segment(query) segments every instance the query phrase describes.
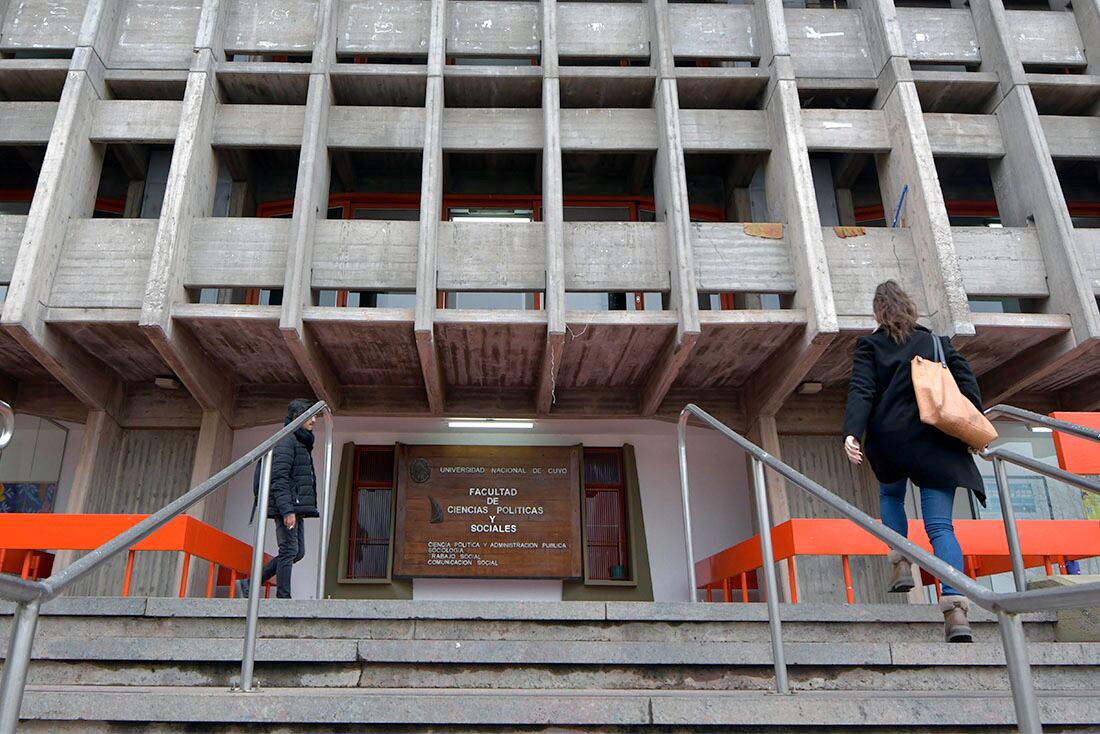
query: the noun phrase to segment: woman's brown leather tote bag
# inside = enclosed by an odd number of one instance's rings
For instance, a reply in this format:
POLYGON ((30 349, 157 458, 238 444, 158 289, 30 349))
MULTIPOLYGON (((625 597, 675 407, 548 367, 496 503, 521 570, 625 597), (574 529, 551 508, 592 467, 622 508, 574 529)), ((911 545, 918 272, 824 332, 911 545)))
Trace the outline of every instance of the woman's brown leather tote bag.
POLYGON ((947 363, 941 339, 933 333, 934 359, 928 360, 918 355, 911 360, 912 380, 921 421, 959 439, 975 450, 983 449, 999 436, 992 424, 960 391, 947 363))

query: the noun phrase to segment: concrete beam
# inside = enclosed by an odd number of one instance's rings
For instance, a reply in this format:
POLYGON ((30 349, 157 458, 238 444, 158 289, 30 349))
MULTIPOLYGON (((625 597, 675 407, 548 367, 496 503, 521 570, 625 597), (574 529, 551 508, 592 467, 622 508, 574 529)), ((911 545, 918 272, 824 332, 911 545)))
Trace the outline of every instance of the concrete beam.
POLYGON ((954 248, 950 224, 938 178, 921 105, 911 71, 894 4, 863 0, 861 7, 879 74, 878 102, 884 119, 889 151, 878 156, 878 174, 889 225, 894 212, 898 214, 898 226, 909 227, 933 329, 938 333, 969 336, 975 333, 966 292, 954 248))
POLYGON ((668 4, 666 0, 656 0, 651 4, 652 52, 657 71, 656 91, 654 96, 658 133, 657 153, 654 166, 654 186, 657 220, 667 223, 666 231, 671 280, 670 303, 677 316, 677 329, 658 360, 658 368, 643 387, 640 395, 642 415, 651 416, 655 414, 697 341, 701 331, 694 254, 691 238, 691 225, 683 142, 668 4))
POLYGON ((1058 287, 1052 287, 1045 311, 1070 315, 1076 345, 1084 346, 1100 337, 1100 317, 1087 269, 1076 244, 1074 229, 1030 90, 1025 87, 1015 87, 997 106, 996 114, 1005 142, 1006 156, 990 165, 993 182, 1003 223, 1007 226, 1034 226, 1038 234, 1049 281, 1058 287))
POLYGON ((699 333, 687 332, 680 338, 672 337, 666 345, 656 363, 656 367, 641 390, 641 414, 646 417, 653 417, 657 412, 676 379, 681 369, 690 356, 699 338, 699 333))
POLYGON ((538 414, 548 414, 552 409, 556 394, 556 382, 562 359, 565 337, 565 286, 564 219, 560 106, 560 89, 557 37, 557 4, 555 0, 541 0, 543 89, 542 188, 543 203, 542 214, 546 256, 544 307, 547 317, 547 332, 537 390, 536 405, 538 414))
POLYGON ((327 62, 334 26, 335 10, 332 0, 325 0, 321 4, 315 49, 322 58, 314 58, 315 68, 311 75, 305 111, 305 121, 292 219, 292 237, 287 259, 280 324, 280 330, 292 355, 313 389, 315 395, 337 411, 340 405, 340 394, 337 374, 327 355, 317 342, 306 330, 303 320, 304 309, 312 305, 312 278, 316 227, 318 219, 327 218, 331 167, 327 143, 329 112, 334 102, 327 62))
POLYGON ((419 233, 418 240, 416 301, 415 312, 415 335, 430 408, 434 414, 442 414, 445 407, 445 382, 435 341, 434 320, 437 293, 438 239, 444 182, 442 137, 444 104, 443 69, 447 27, 447 0, 432 0, 431 7, 425 105, 425 124, 419 233))
POLYGON ((794 266, 796 285, 795 306, 806 310, 807 322, 805 331, 786 347, 781 357, 769 361, 768 369, 752 378, 746 390, 746 408, 751 421, 763 416, 775 415, 815 363, 838 332, 837 316, 819 216, 795 82, 781 77, 786 66, 780 56, 773 71, 772 91, 766 106, 774 147, 766 165, 766 185, 770 219, 784 222, 794 266))
MULTIPOLYGON (((56 332, 44 323, 45 310, 63 252, 67 230, 72 220, 91 217, 103 161, 103 148, 90 143, 89 136, 96 101, 107 96, 103 66, 97 53, 88 45, 76 50, 54 120, 54 124, 22 236, 0 322, 0 326, 14 338, 88 408, 117 413, 122 389, 117 377, 67 336, 56 332)), ((105 11, 100 1, 88 8, 99 19, 105 11)), ((95 28, 86 22, 83 34, 95 43, 95 28)))
POLYGON ((170 366, 204 410, 216 410, 228 423, 232 406, 233 386, 229 377, 215 366, 190 333, 176 328, 172 318, 172 304, 187 302, 184 286, 188 250, 194 219, 211 215, 217 176, 217 159, 210 144, 217 100, 214 77, 214 63, 210 52, 202 51, 189 75, 183 104, 179 134, 175 145, 156 234, 143 306, 139 324, 166 363, 170 366))
POLYGON ((1065 332, 1049 339, 1030 349, 1014 357, 1009 361, 981 376, 979 380, 984 404, 990 405, 1012 401, 1013 396, 1026 391, 1033 385, 1045 378, 1056 374, 1078 357, 1077 344, 1071 332, 1065 332))
MULTIPOLYGON (((1100 75, 1100 0, 1073 0, 1072 7, 1077 26, 1085 46, 1086 56, 1088 63, 1084 70, 1084 74, 1100 75)), ((1100 102, 1098 102, 1093 114, 1100 112, 1100 102)), ((1060 4, 1057 0, 1052 5, 1060 4)))

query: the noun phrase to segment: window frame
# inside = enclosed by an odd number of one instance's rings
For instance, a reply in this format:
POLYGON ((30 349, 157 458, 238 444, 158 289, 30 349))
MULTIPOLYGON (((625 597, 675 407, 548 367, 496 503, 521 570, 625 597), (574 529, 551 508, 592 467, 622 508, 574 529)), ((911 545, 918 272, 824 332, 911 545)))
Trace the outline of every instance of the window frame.
POLYGON ((638 561, 636 549, 637 541, 631 520, 635 510, 632 498, 632 492, 625 446, 581 446, 581 469, 580 488, 583 571, 583 586, 638 587, 638 561), (617 489, 620 497, 620 505, 622 513, 622 524, 620 528, 620 543, 621 555, 627 563, 627 577, 623 579, 600 578, 591 575, 588 528, 587 497, 589 489, 600 490, 617 489), (598 454, 616 454, 619 463, 620 483, 616 485, 605 483, 587 483, 586 458, 589 453, 598 454))
POLYGON ((354 444, 351 457, 352 461, 347 503, 346 527, 342 529, 342 556, 339 563, 337 580, 339 584, 392 584, 393 550, 396 513, 396 473, 399 460, 399 449, 398 445, 354 444), (390 493, 388 526, 389 530, 386 542, 386 551, 385 574, 381 576, 352 576, 352 556, 358 544, 356 516, 360 490, 388 489, 390 493), (390 453, 393 461, 393 472, 388 485, 378 481, 360 481, 358 477, 360 455, 368 452, 383 453, 390 453))

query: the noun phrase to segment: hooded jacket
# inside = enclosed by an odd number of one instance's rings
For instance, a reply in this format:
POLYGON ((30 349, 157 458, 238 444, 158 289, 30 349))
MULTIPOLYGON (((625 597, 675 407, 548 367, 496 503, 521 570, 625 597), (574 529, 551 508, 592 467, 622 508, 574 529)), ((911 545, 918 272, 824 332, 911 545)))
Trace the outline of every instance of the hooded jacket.
MULTIPOLYGON (((315 473, 311 454, 315 439, 314 433, 300 427, 293 433, 283 438, 274 448, 272 465, 271 486, 267 514, 268 518, 280 518, 292 513, 300 517, 319 517, 315 473)), ((254 474, 254 496, 258 497, 262 464, 258 462, 254 474)), ((291 421, 288 417, 284 425, 291 421)))

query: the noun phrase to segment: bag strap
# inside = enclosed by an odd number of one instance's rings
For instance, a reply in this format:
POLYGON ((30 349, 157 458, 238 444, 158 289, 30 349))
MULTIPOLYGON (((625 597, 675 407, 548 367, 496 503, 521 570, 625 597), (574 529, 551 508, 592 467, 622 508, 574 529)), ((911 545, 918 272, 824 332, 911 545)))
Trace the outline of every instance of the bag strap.
POLYGON ((931 335, 933 342, 933 359, 946 367, 947 363, 944 349, 942 343, 941 338, 933 332, 931 335))

